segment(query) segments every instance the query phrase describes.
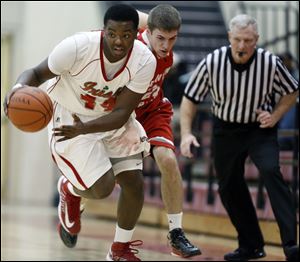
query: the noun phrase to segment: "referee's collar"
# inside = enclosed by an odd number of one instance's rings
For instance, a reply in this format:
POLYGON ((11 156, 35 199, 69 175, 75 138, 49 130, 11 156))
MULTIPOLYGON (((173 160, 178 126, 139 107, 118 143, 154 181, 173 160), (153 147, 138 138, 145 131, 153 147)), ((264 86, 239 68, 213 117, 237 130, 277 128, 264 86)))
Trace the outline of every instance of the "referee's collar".
POLYGON ((242 64, 238 64, 234 62, 231 51, 231 47, 229 46, 227 50, 227 55, 229 58, 233 68, 234 69, 240 72, 241 72, 248 69, 255 58, 257 54, 257 50, 256 48, 254 53, 247 62, 248 63, 242 64))

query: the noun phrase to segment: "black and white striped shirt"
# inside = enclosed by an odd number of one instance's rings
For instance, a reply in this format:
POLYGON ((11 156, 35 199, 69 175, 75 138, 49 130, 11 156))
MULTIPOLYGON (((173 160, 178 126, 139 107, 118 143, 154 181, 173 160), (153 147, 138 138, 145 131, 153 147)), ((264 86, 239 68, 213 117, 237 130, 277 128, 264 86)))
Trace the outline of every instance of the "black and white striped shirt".
POLYGON ((238 123, 249 123, 256 122, 257 115, 256 109, 266 110, 272 112, 274 106, 281 96, 295 92, 298 88, 298 83, 291 75, 278 57, 265 50, 260 48, 256 50, 254 54, 246 64, 240 65, 234 63, 231 54, 231 48, 225 46, 207 55, 199 64, 193 73, 185 89, 184 95, 189 99, 195 103, 203 101, 209 90, 212 97, 212 113, 221 120, 238 123))

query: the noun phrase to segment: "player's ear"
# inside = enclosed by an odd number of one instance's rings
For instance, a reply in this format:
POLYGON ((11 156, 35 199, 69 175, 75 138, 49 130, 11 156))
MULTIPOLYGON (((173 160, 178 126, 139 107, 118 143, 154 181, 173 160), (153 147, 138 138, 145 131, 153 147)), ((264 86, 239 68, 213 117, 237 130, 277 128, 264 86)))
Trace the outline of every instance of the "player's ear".
POLYGON ((148 27, 146 30, 147 34, 152 35, 152 33, 150 29, 148 27))

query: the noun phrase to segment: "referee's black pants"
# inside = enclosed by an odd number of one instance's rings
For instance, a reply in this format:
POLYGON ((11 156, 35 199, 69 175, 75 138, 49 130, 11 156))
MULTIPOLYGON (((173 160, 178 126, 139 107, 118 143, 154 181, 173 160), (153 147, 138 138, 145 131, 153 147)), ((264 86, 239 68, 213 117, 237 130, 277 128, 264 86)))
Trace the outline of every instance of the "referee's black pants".
POLYGON ((244 176, 245 159, 249 156, 258 169, 263 180, 271 203, 272 208, 280 230, 280 234, 283 246, 297 243, 296 208, 292 194, 288 186, 283 179, 279 165, 279 148, 277 140, 277 128, 259 128, 258 124, 238 124, 225 122, 215 118, 214 120, 213 145, 214 163, 218 180, 220 197, 225 208, 232 222, 238 233, 239 247, 252 248, 259 248, 264 246, 264 240, 258 222, 256 213, 244 176))

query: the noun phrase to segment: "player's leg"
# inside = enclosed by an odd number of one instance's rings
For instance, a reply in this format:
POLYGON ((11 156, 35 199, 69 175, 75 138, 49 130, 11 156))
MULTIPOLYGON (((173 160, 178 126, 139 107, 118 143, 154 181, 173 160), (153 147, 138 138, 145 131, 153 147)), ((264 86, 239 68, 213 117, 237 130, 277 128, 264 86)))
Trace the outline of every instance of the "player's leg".
POLYGON ((58 230, 61 238, 63 242, 67 247, 71 248, 75 246, 77 242, 77 237, 81 229, 81 225, 80 216, 84 209, 84 205, 82 203, 82 197, 89 199, 101 199, 107 197, 112 191, 115 185, 113 172, 112 169, 105 174, 95 182, 96 183, 86 190, 79 190, 70 183, 68 179, 63 176, 60 177, 58 183, 58 190, 60 198, 58 209, 59 218, 60 222, 58 226, 58 230))
POLYGON ((63 142, 56 142, 56 138, 52 134, 52 130, 53 126, 61 125, 62 123, 69 124, 73 122, 71 114, 57 105, 53 119, 56 120, 49 124, 48 128, 50 148, 54 161, 63 175, 58 181, 58 188, 60 199, 58 208, 59 222, 58 228, 60 236, 65 245, 73 248, 76 244, 78 234, 81 228, 80 215, 83 210, 81 206, 81 197, 98 199, 103 198, 109 195, 113 189, 115 184, 114 176, 110 160, 106 155, 105 147, 99 138, 99 135, 91 134, 83 136, 79 136, 63 142))
POLYGON ((134 170, 130 171, 124 171, 117 175, 117 182, 120 186, 121 190, 118 203, 118 215, 117 213, 118 221, 118 225, 122 228, 128 230, 133 229, 140 215, 142 208, 144 200, 144 190, 143 179, 141 170, 134 170), (127 211, 130 210, 130 212, 127 211))
MULTIPOLYGON (((182 181, 181 174, 178 166, 176 157, 172 149, 161 146, 154 146, 152 152, 157 165, 161 173, 161 192, 163 201, 168 214, 178 214, 178 215, 182 213, 183 198, 182 181)), ((169 225, 171 230, 175 228, 181 227, 182 223, 181 215, 177 219, 173 219, 169 225)))
POLYGON ((135 226, 142 210, 144 199, 144 185, 142 173, 142 155, 140 153, 135 155, 119 159, 111 159, 113 166, 114 172, 116 176, 116 180, 121 189, 118 202, 116 231, 115 234, 114 241, 107 256, 107 260, 139 261, 140 259, 136 256, 137 252, 134 247, 142 244, 142 241, 138 240, 132 241, 132 237, 134 232, 135 226), (136 169, 138 166, 139 170, 136 169))
POLYGON ((145 129, 150 143, 152 147, 152 154, 159 168, 161 175, 161 191, 164 204, 167 211, 167 218, 169 222, 169 233, 168 237, 172 248, 172 254, 184 257, 188 257, 201 254, 200 250, 189 242, 185 236, 184 232, 182 229, 182 215, 183 195, 182 180, 176 157, 174 152, 175 146, 172 131, 171 123, 173 112, 171 103, 167 99, 163 99, 154 111, 150 112, 138 119, 145 129))
POLYGON ((201 254, 199 248, 191 244, 189 240, 185 236, 184 232, 182 229, 182 216, 183 194, 181 173, 180 172, 175 154, 173 150, 164 146, 154 146, 153 151, 153 155, 158 166, 161 174, 161 191, 164 204, 167 211, 167 215, 169 226, 169 233, 168 237, 170 241, 172 248, 172 254, 183 257, 189 257, 201 254))

